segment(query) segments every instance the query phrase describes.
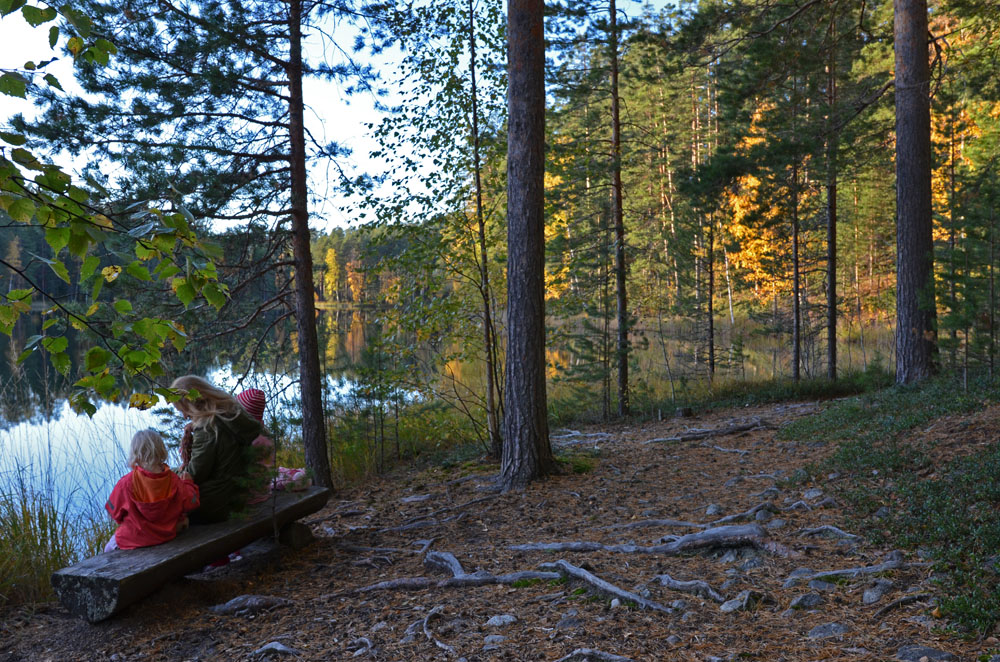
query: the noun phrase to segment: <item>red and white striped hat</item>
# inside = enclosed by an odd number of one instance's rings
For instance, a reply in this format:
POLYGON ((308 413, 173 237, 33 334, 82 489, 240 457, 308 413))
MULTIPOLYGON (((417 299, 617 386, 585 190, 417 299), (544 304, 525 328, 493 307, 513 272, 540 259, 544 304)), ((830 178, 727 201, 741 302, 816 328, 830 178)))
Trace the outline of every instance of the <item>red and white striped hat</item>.
POLYGON ((246 411, 250 415, 262 423, 266 401, 264 392, 258 389, 252 388, 243 391, 236 396, 236 398, 246 411))

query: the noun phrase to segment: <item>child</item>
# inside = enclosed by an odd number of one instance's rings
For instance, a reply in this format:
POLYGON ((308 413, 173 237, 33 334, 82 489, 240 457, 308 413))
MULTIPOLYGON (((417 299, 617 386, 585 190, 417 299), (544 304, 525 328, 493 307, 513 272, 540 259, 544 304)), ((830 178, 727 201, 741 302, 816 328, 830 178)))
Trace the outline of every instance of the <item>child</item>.
MULTIPOLYGON (((256 465, 251 470, 253 484, 250 503, 260 503, 269 497, 268 482, 274 491, 298 491, 305 490, 312 484, 305 469, 292 469, 280 467, 274 472, 274 444, 270 438, 260 435, 252 443, 256 465), (273 474, 273 480, 266 481, 273 474)), ((262 422, 265 408, 265 394, 258 389, 250 388, 236 395, 238 401, 251 416, 262 422)))
POLYGON ((166 467, 167 451, 161 436, 155 430, 147 429, 138 432, 132 437, 128 462, 134 468, 116 484, 105 506, 109 514, 120 525, 104 550, 131 549, 160 544, 175 538, 178 532, 186 528, 188 519, 186 514, 199 506, 199 489, 189 478, 183 479, 166 467))
MULTIPOLYGON (((250 497, 248 503, 252 505, 267 500, 270 494, 269 485, 273 464, 274 443, 270 438, 262 434, 252 440, 252 450, 254 463, 250 470, 250 497)), ((236 399, 248 414, 262 424, 266 401, 264 392, 258 389, 252 388, 237 394, 236 399)))
POLYGON ((191 514, 192 523, 208 523, 225 521, 233 511, 240 511, 247 505, 252 457, 252 442, 263 432, 260 423, 248 414, 232 395, 216 387, 203 378, 191 374, 174 380, 170 387, 187 396, 174 403, 178 411, 191 420, 190 429, 186 428, 182 446, 191 448, 189 454, 183 452, 184 469, 199 487, 201 506, 191 514))

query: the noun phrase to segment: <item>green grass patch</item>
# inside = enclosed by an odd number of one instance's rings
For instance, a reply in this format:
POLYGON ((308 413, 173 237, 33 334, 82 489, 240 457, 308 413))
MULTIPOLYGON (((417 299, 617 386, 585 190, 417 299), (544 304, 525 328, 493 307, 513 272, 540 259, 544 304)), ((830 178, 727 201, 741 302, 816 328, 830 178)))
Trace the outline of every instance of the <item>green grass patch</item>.
POLYGON ((852 518, 851 526, 878 544, 928 552, 941 576, 940 607, 958 631, 988 633, 1000 619, 1000 518, 995 516, 1000 507, 1000 441, 943 465, 933 464, 934 439, 918 441, 908 432, 924 428, 937 418, 971 412, 1000 400, 998 385, 984 381, 972 383, 966 391, 953 376, 942 376, 914 386, 894 387, 837 402, 818 415, 797 421, 781 431, 780 438, 838 443, 836 450, 826 463, 810 468, 815 475, 834 470, 847 478, 836 484, 852 518))
POLYGON ((530 579, 524 579, 518 580, 512 583, 512 587, 517 588, 524 588, 537 585, 542 584, 544 580, 539 578, 532 578, 530 579))
POLYGON ((53 598, 50 577, 54 571, 100 552, 117 526, 109 519, 92 520, 85 517, 69 517, 45 495, 35 493, 23 487, 17 487, 8 493, 0 493, 0 602, 0 606, 9 605, 36 604, 53 598))

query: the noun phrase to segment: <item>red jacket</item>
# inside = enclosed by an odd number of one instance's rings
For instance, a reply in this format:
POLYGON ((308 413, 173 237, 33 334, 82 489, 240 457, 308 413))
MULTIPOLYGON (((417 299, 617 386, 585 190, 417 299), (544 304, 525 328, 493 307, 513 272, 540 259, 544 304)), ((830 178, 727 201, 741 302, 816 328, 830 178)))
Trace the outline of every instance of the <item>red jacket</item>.
POLYGON ((200 502, 198 486, 190 480, 183 480, 165 465, 162 472, 153 473, 136 466, 133 471, 120 479, 114 488, 105 507, 112 518, 119 523, 115 536, 119 549, 129 549, 157 545, 175 538, 177 525, 186 513, 198 507, 200 502))

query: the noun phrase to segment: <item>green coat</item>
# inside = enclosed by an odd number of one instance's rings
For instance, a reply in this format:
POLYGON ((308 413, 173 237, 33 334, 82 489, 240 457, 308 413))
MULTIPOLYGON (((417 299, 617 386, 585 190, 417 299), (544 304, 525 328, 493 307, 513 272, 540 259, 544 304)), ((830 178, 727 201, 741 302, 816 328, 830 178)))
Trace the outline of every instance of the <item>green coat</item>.
POLYGON ((186 470, 200 489, 201 506, 191 514, 193 521, 203 523, 224 521, 234 512, 244 509, 247 503, 250 475, 250 467, 253 459, 251 442, 263 432, 261 424, 241 410, 237 417, 228 421, 218 416, 207 426, 194 428, 191 456, 186 470))

